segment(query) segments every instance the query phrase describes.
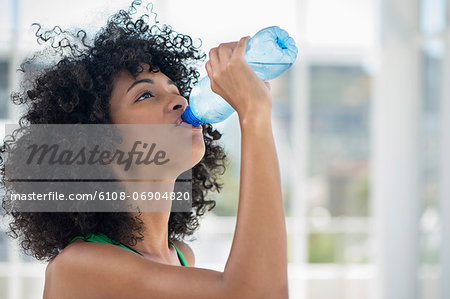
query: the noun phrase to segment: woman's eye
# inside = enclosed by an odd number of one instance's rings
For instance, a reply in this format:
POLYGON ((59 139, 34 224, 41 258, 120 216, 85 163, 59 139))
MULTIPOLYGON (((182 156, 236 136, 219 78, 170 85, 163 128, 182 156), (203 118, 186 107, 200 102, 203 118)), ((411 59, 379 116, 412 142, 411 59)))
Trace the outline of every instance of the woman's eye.
POLYGON ((139 98, 134 101, 137 102, 144 98, 154 97, 153 96, 149 91, 147 91, 143 93, 139 98))

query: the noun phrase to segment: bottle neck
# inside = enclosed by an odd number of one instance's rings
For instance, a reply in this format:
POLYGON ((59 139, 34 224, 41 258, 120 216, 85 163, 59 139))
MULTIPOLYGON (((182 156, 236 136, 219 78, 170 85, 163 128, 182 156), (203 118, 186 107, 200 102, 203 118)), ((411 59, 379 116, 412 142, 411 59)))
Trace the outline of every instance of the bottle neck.
POLYGON ((194 115, 189 105, 188 105, 185 110, 181 116, 182 120, 185 122, 190 124, 194 126, 199 126, 204 123, 194 115))

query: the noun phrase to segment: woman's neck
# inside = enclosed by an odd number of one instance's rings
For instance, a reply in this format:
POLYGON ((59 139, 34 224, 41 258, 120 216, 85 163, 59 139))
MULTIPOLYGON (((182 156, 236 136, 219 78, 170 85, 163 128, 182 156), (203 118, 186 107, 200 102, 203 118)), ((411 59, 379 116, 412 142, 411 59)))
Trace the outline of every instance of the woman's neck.
POLYGON ((129 246, 146 256, 159 260, 169 262, 173 259, 174 250, 168 243, 168 225, 171 208, 170 194, 174 189, 175 180, 163 180, 155 182, 139 183, 134 183, 127 185, 127 191, 140 195, 138 202, 141 212, 129 212, 134 216, 138 216, 144 223, 143 240, 139 240, 135 246, 129 246), (163 197, 164 193, 170 195, 164 199, 163 197))

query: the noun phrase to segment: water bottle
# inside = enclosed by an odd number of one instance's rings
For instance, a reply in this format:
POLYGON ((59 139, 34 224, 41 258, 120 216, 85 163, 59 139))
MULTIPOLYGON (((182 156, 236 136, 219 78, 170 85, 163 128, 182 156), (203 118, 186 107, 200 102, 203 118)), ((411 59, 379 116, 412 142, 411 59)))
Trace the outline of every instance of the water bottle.
MULTIPOLYGON (((252 38, 247 41, 246 49, 244 57, 247 62, 261 80, 266 81, 276 78, 292 66, 297 56, 298 50, 292 37, 284 30, 276 26, 271 26, 258 31, 252 38)), ((211 90, 210 79, 206 76, 200 80, 192 89, 189 99, 189 104, 181 116, 184 122, 190 123, 194 126, 200 126, 203 122, 210 123, 217 123, 226 119, 235 111, 229 103, 211 90)))

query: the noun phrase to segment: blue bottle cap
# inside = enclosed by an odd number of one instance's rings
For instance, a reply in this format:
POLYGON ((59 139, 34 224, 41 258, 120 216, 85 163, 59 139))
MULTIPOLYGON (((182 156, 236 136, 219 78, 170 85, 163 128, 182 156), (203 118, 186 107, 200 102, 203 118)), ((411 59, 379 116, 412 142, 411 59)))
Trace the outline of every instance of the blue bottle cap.
POLYGON ((287 49, 288 48, 286 44, 286 40, 281 39, 278 35, 276 39, 278 45, 283 49, 287 49))
POLYGON ((181 117, 183 121, 190 124, 194 126, 200 126, 203 122, 198 119, 192 112, 190 106, 188 105, 185 110, 182 114, 181 117))

